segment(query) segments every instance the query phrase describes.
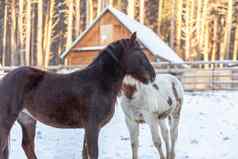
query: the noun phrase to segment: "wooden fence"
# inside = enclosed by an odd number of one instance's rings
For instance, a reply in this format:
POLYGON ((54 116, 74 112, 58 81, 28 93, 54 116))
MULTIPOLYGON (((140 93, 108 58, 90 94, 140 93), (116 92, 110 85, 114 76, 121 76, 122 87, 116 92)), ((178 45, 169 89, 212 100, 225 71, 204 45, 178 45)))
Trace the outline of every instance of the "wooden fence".
POLYGON ((160 73, 170 73, 175 75, 181 80, 186 91, 195 91, 216 90, 238 90, 238 61, 217 61, 211 62, 198 61, 194 62, 186 62, 183 64, 169 63, 165 63, 155 64, 154 67, 155 67, 157 72, 160 73))
MULTIPOLYGON (((238 61, 219 61, 211 62, 198 61, 194 62, 186 62, 182 64, 174 63, 162 62, 158 64, 153 63, 154 68, 158 74, 166 73, 170 73, 177 76, 181 80, 186 91, 195 91, 218 90, 238 90, 238 61)), ((54 72, 67 72, 68 70, 79 69, 86 67, 85 65, 71 66, 57 65, 59 66, 50 66, 47 70, 54 72)), ((8 72, 17 67, 0 67, 0 75, 3 76, 8 72)))

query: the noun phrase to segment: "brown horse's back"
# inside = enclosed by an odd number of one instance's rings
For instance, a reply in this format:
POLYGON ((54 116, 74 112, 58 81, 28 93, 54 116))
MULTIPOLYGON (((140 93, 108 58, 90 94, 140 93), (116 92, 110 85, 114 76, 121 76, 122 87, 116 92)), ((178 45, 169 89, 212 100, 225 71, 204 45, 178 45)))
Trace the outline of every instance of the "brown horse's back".
POLYGON ((9 90, 10 91, 12 90, 13 92, 11 93, 14 93, 13 89, 20 91, 24 91, 22 89, 25 91, 29 91, 38 85, 43 78, 45 73, 45 72, 34 68, 28 67, 20 67, 10 72, 5 76, 2 79, 0 87, 4 89, 5 88, 9 90))

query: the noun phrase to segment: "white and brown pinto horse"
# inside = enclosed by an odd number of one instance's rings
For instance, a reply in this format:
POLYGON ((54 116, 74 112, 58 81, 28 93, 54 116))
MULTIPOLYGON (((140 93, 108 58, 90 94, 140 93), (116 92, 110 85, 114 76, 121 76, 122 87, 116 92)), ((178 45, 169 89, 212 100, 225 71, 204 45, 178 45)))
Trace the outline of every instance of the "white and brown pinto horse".
POLYGON ((154 145, 157 149, 160 155, 160 159, 175 159, 175 144, 177 139, 178 133, 178 127, 181 109, 183 101, 183 97, 184 91, 182 85, 179 80, 175 77, 171 75, 167 74, 162 74, 157 76, 154 82, 148 85, 145 85, 138 81, 130 77, 126 77, 123 83, 122 95, 121 100, 121 105, 125 114, 126 121, 129 131, 131 140, 132 152, 133 159, 138 159, 139 133, 139 124, 144 122, 148 124, 150 128, 154 145), (161 133, 166 146, 166 158, 163 152, 161 144, 162 144, 159 133, 159 128, 160 126, 161 133))

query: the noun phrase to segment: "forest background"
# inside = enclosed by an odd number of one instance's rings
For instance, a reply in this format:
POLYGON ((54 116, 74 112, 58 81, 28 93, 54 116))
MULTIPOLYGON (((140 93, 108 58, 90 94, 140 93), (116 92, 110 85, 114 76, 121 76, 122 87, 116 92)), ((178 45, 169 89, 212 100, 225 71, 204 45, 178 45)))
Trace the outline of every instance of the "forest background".
POLYGON ((70 47, 73 41, 93 20, 106 7, 110 5, 116 8, 149 27, 161 37, 169 46, 175 50, 178 55, 187 61, 194 61, 237 60, 238 54, 238 0, 0 0, 0 62, 2 66, 23 65, 29 65, 46 66, 50 64, 61 64, 60 55, 66 48, 70 47))

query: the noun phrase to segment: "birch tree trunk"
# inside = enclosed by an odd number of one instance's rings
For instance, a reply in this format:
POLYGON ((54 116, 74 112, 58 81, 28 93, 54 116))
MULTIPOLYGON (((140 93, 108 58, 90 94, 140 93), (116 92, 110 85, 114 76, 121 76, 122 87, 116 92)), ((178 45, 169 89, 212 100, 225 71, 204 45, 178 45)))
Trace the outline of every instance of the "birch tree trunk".
POLYGON ((139 15, 140 13, 139 17, 141 17, 139 19, 141 24, 144 24, 144 0, 140 0, 140 10, 139 13, 140 11, 139 15))
POLYGON ((218 24, 217 19, 214 19, 213 34, 213 42, 212 51, 211 60, 214 61, 216 60, 217 47, 218 35, 217 37, 218 31, 217 33, 218 24))
MULTIPOLYGON (((209 59, 209 53, 208 55, 209 49, 209 27, 208 23, 205 23, 204 30, 204 36, 203 34, 204 41, 203 39, 204 44, 203 53, 204 61, 208 61, 209 59)), ((210 66, 206 65, 205 64, 205 68, 207 68, 210 66)))
POLYGON ((236 61, 237 60, 238 48, 238 25, 237 23, 236 29, 235 38, 234 45, 233 56, 233 60, 236 61))
POLYGON ((93 13, 92 18, 93 21, 97 16, 97 9, 98 5, 96 4, 98 4, 98 0, 92 0, 92 5, 93 11, 92 15, 93 13))
MULTIPOLYGON (((4 23, 4 13, 5 9, 4 11, 5 6, 4 1, 0 1, 0 21, 2 25, 0 25, 0 31, 1 29, 0 36, 0 42, 1 40, 0 45, 0 56, 2 56, 3 49, 3 45, 2 41, 3 37, 4 23)), ((1 62, 3 61, 0 61, 0 65, 1 67, 1 62)))
POLYGON ((172 13, 170 25, 171 25, 170 28, 170 47, 174 49, 175 48, 174 44, 175 46, 176 30, 176 16, 175 12, 176 8, 176 0, 172 0, 172 10, 171 8, 172 12, 171 10, 172 13))
POLYGON ((26 64, 25 62, 26 65, 30 65, 30 59, 31 43, 31 17, 32 19, 31 12, 31 1, 27 1, 26 14, 26 37, 25 52, 25 60, 26 64))
POLYGON ((6 63, 5 59, 6 60, 7 44, 7 26, 8 20, 7 22, 8 15, 7 17, 8 11, 8 4, 5 4, 4 10, 5 8, 4 16, 4 20, 3 35, 3 45, 2 60, 2 66, 5 66, 6 65, 5 61, 6 63))
POLYGON ((180 54, 181 49, 180 51, 181 47, 181 39, 182 23, 182 14, 183 0, 177 0, 177 4, 176 2, 177 8, 175 16, 176 14, 176 52, 177 50, 180 54))
POLYGON ((32 7, 32 14, 31 12, 32 17, 31 20, 32 18, 31 25, 32 25, 31 28, 31 45, 29 46, 31 46, 30 50, 31 48, 30 55, 30 65, 35 66, 33 65, 37 65, 37 48, 35 47, 37 42, 37 38, 36 40, 37 34, 37 17, 36 15, 38 10, 37 5, 38 4, 33 2, 35 1, 33 1, 32 5, 31 9, 32 7))
POLYGON ((190 50, 190 0, 187 0, 186 3, 186 7, 185 22, 185 60, 189 60, 190 56, 189 58, 190 54, 189 56, 190 50))
POLYGON ((121 8, 122 12, 126 13, 127 15, 127 12, 128 4, 130 0, 120 0, 122 1, 121 5, 122 4, 121 8))
MULTIPOLYGON (((113 4, 114 8, 121 10, 119 9, 121 9, 122 1, 123 0, 118 0, 114 1, 114 6, 113 4)), ((99 1, 100 1, 101 0, 99 0, 99 1)))
POLYGON ((76 14, 76 19, 75 26, 75 30, 77 37, 80 33, 80 0, 76 0, 76 4, 75 2, 76 6, 76 10, 75 8, 76 12, 75 10, 76 14))
POLYGON ((18 45, 20 57, 20 63, 21 65, 25 65, 25 54, 24 39, 25 35, 24 37, 24 28, 23 24, 24 12, 24 0, 19 0, 19 9, 18 24, 18 45))
POLYGON ((81 22, 80 26, 81 30, 84 30, 86 28, 87 16, 87 0, 81 0, 80 3, 80 22, 81 22))
MULTIPOLYGON (((203 0, 199 0, 198 2, 197 0, 197 13, 196 17, 197 15, 196 22, 196 30, 197 36, 196 34, 198 42, 199 44, 200 41, 200 37, 202 36, 201 33, 201 28, 205 26, 202 26, 201 24, 202 18, 201 14, 202 16, 202 4, 203 0)), ((198 46, 199 50, 200 50, 200 49, 198 46)))
POLYGON ((67 3, 68 7, 68 14, 67 12, 68 17, 67 20, 68 18, 67 25, 68 23, 67 30, 67 35, 66 48, 69 48, 70 47, 72 43, 73 29, 73 21, 74 5, 73 0, 68 0, 68 5, 67 3))
POLYGON ((194 16, 195 10, 195 1, 191 0, 190 1, 189 6, 190 4, 189 19, 189 41, 190 45, 189 43, 190 47, 189 60, 194 60, 192 61, 196 60, 197 56, 196 46, 197 40, 196 42, 195 28, 196 30, 195 24, 195 20, 194 16))
POLYGON ((160 36, 162 34, 160 33, 161 31, 160 32, 162 20, 163 11, 162 13, 163 5, 164 1, 163 0, 159 0, 158 9, 158 18, 157 22, 158 30, 157 31, 160 36))
POLYGON ((135 18, 138 22, 140 19, 140 0, 134 0, 134 20, 135 18))
POLYGON ((109 5, 113 7, 114 7, 114 5, 113 0, 109 0, 109 5))
POLYGON ((224 58, 227 58, 225 57, 229 58, 230 49, 231 33, 232 27, 232 23, 233 7, 233 1, 235 0, 228 0, 228 6, 226 23, 227 23, 225 31, 224 44, 223 48, 224 48, 221 53, 221 58, 219 59, 224 60, 224 58))
POLYGON ((101 12, 102 8, 102 0, 98 0, 97 14, 98 16, 101 12))
POLYGON ((209 41, 208 42, 209 37, 208 26, 208 0, 204 0, 202 12, 201 17, 202 21, 201 19, 201 29, 199 34, 202 35, 199 38, 199 42, 198 47, 199 45, 199 50, 202 50, 202 53, 205 61, 208 61, 209 60, 208 56, 209 57, 208 49, 208 45, 209 41), (204 46, 205 44, 205 48, 204 46))
POLYGON ((16 34, 17 30, 16 25, 16 7, 15 3, 16 5, 16 0, 12 0, 11 7, 11 65, 15 65, 14 66, 18 64, 17 59, 16 43, 16 34))
POLYGON ((42 66, 43 64, 43 48, 42 50, 43 45, 42 44, 43 38, 42 34, 43 36, 43 29, 42 31, 43 27, 43 0, 38 0, 38 20, 37 25, 38 23, 37 34, 37 64, 38 66, 42 66))
POLYGON ((134 12, 135 4, 135 0, 129 0, 128 3, 128 5, 127 12, 130 17, 134 18, 134 16, 135 10, 134 12))
POLYGON ((87 0, 87 25, 88 25, 92 22, 93 18, 93 1, 91 0, 87 0))
POLYGON ((149 27, 154 31, 157 32, 157 28, 158 24, 157 19, 158 21, 158 4, 159 6, 158 0, 145 0, 145 24, 149 27))
POLYGON ((48 67, 51 50, 51 46, 52 30, 52 24, 54 12, 55 0, 51 0, 50 2, 50 6, 49 13, 48 21, 46 21, 48 24, 47 29, 48 27, 46 36, 47 40, 46 38, 45 53, 45 61, 44 65, 46 69, 48 67))

